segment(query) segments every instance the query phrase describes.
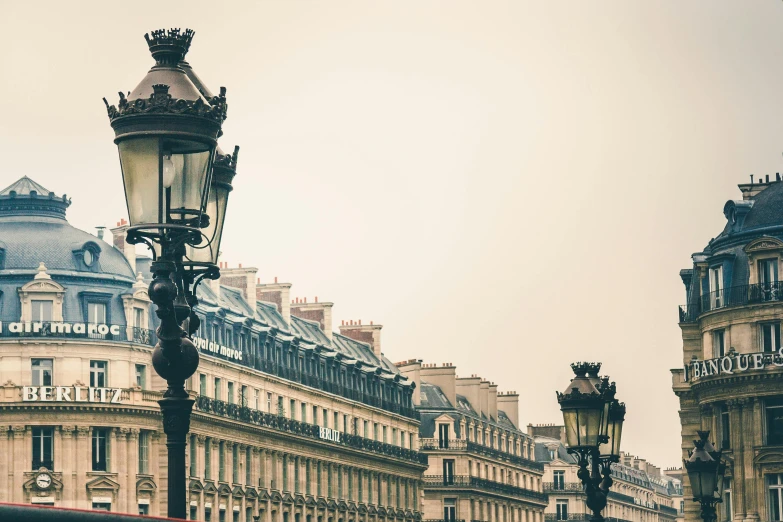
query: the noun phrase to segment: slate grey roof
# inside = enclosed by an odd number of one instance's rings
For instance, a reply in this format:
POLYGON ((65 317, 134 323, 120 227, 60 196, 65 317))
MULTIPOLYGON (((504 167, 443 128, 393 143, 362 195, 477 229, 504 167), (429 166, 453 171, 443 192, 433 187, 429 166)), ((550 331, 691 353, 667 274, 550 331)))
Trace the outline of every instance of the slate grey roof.
POLYGON ((783 225, 783 197, 783 182, 774 182, 754 198, 753 207, 745 218, 742 229, 747 230, 766 226, 777 225, 783 225))
POLYGON ((420 391, 420 408, 443 409, 451 409, 454 407, 439 387, 435 385, 422 381, 420 391))
POLYGON ((24 176, 4 189, 0 191, 0 196, 10 196, 12 191, 19 196, 27 196, 34 192, 39 195, 49 196, 50 191, 27 176, 24 176))

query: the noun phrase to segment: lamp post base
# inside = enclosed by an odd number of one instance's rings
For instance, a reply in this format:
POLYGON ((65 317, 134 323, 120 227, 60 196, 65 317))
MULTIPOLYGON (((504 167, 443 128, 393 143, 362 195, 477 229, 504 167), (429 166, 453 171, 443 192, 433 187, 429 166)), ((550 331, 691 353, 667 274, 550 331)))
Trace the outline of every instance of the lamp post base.
POLYGON ((164 431, 167 437, 166 444, 168 452, 168 503, 167 516, 171 518, 185 519, 187 514, 186 455, 187 435, 189 431, 191 411, 195 401, 188 397, 167 397, 158 401, 162 411, 164 431))

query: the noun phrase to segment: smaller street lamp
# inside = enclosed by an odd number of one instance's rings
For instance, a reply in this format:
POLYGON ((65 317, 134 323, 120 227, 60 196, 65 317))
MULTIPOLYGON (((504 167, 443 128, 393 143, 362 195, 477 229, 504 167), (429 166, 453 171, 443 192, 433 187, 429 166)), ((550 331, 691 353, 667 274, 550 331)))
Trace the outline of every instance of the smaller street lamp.
POLYGON ((689 459, 683 461, 688 475, 694 501, 699 502, 701 506, 701 516, 704 522, 713 522, 717 520, 715 504, 722 502, 726 466, 722 461, 720 451, 716 451, 708 439, 710 431, 698 431, 699 440, 694 440, 695 447, 690 453, 689 459))
POLYGON ((582 482, 587 497, 586 504, 593 513, 591 522, 600 522, 604 520, 601 512, 606 506, 608 493, 613 483, 611 476, 611 464, 619 461, 620 442, 625 414, 625 405, 615 400, 616 388, 615 383, 610 383, 608 377, 599 378, 601 363, 576 363, 571 365, 576 376, 569 384, 568 388, 557 396, 563 415, 569 454, 577 454, 579 470, 577 475, 582 482))

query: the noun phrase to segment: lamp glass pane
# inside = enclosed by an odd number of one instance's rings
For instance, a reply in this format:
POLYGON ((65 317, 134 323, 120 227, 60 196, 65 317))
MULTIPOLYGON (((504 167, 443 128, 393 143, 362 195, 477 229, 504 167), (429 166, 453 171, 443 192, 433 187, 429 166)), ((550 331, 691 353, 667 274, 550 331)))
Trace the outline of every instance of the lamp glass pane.
POLYGON ((168 214, 171 222, 180 223, 199 217, 203 210, 204 194, 208 178, 212 150, 208 145, 192 141, 168 139, 164 141, 162 146, 163 162, 163 184, 165 189, 170 189, 168 214))
POLYGON ((601 408, 582 408, 579 412, 579 427, 581 446, 597 446, 602 410, 601 408))
POLYGON ((186 245, 186 256, 189 261, 193 262, 217 264, 218 260, 220 242, 222 237, 222 232, 227 204, 227 200, 231 189, 226 185, 222 183, 213 183, 210 192, 206 209, 206 213, 209 217, 209 226, 201 230, 204 236, 201 243, 195 246, 186 245))
POLYGON ((144 138, 121 141, 118 146, 126 196, 130 225, 132 226, 159 222, 159 189, 158 185, 159 175, 159 139, 155 138, 144 138))
POLYGON ((603 408, 601 418, 600 431, 599 435, 603 436, 607 436, 608 434, 610 420, 609 412, 611 404, 611 401, 605 401, 603 404, 603 408))
POLYGON ((566 441, 569 446, 574 447, 579 446, 579 440, 577 424, 577 414, 576 410, 563 410, 563 414, 566 436, 566 441))

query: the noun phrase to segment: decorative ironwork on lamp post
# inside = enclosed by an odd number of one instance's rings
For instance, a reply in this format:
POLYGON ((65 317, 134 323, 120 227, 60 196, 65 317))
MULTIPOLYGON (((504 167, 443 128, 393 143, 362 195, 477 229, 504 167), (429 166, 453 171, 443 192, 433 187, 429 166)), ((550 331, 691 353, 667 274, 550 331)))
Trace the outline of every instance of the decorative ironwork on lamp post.
POLYGON ((726 466, 722 459, 721 450, 716 450, 709 440, 710 431, 697 431, 700 440, 694 440, 694 449, 689 452, 689 459, 683 461, 689 480, 692 492, 693 501, 700 503, 702 519, 706 522, 713 522, 717 520, 716 504, 722 502, 724 491, 724 479, 726 466))
POLYGON ((601 363, 575 363, 571 365, 576 376, 563 393, 557 392, 557 398, 563 413, 568 453, 577 456, 579 469, 577 475, 582 483, 587 497, 586 504, 593 513, 590 521, 595 522, 602 522, 604 518, 601 513, 606 506, 608 493, 613 483, 611 475, 611 464, 619 461, 622 428, 625 417, 625 405, 615 399, 616 387, 608 378, 599 376, 601 363))
POLYGON ((185 519, 186 515, 185 447, 193 402, 185 388, 185 381, 196 372, 200 356, 190 337, 198 328, 198 318, 194 313, 197 285, 205 278, 216 279, 219 275, 217 260, 228 197, 236 167, 238 148, 229 156, 215 151, 227 110, 224 87, 216 97, 192 81, 190 68, 184 60, 194 34, 193 30, 161 29, 144 35, 156 63, 134 90, 125 95, 120 91, 117 107, 105 102, 118 147, 130 224, 126 240, 132 244, 146 244, 152 252, 150 298, 155 303, 160 324, 157 333, 159 341, 153 352, 152 361, 156 372, 167 381, 167 389, 160 401, 168 452, 168 516, 185 519))

